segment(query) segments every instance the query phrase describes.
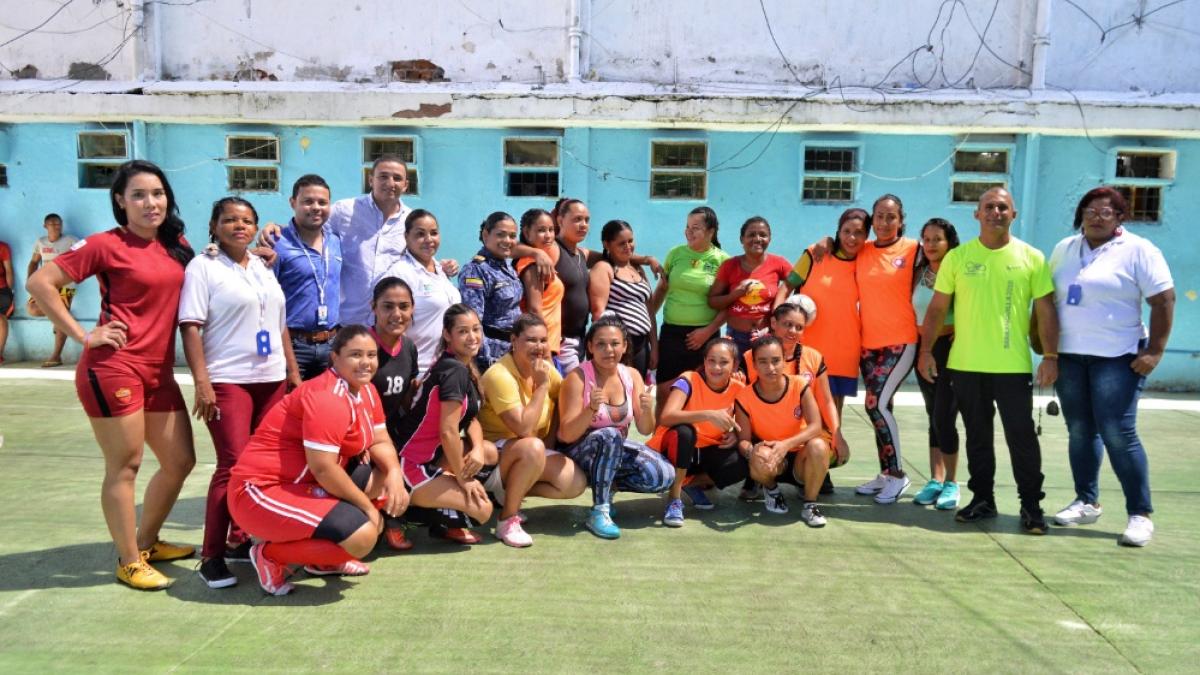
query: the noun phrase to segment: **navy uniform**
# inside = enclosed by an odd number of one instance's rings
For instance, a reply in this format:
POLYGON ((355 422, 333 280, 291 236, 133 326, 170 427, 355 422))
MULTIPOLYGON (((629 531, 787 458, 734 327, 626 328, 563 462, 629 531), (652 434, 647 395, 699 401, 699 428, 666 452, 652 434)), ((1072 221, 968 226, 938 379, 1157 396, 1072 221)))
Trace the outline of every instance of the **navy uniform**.
POLYGON ((499 258, 483 247, 461 270, 459 276, 462 301, 472 307, 480 317, 485 338, 475 361, 481 373, 509 352, 511 347, 510 336, 511 328, 521 313, 520 305, 523 295, 523 287, 509 259, 499 258))

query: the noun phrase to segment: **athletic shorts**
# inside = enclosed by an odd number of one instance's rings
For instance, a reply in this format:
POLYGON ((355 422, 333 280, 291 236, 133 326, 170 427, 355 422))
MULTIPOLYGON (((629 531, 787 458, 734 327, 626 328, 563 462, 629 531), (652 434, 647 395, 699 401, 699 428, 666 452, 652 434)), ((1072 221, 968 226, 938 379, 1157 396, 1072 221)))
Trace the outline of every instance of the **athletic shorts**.
POLYGON ((0 316, 7 318, 12 316, 14 309, 14 294, 10 287, 0 288, 0 316))
POLYGON ((832 396, 852 397, 857 395, 857 377, 848 377, 829 375, 828 378, 832 396))
POLYGON ((669 384, 684 372, 690 370, 697 370, 704 360, 702 350, 690 350, 686 345, 686 335, 701 326, 682 326, 664 323, 661 327, 659 341, 659 360, 656 372, 658 384, 669 384))
MULTIPOLYGON (((350 503, 328 494, 318 483, 296 483, 259 485, 246 480, 231 485, 228 500, 231 517, 246 532, 257 539, 269 542, 282 542, 311 539, 324 539, 336 542, 342 542, 370 520, 362 510, 350 503)), ((355 461, 345 468, 357 487, 366 490, 371 472, 370 465, 355 461)))
MULTIPOLYGON (((686 475, 691 476, 703 473, 709 476, 720 489, 743 481, 748 475, 748 463, 734 447, 724 448, 715 445, 695 448, 692 465, 687 468, 686 475)), ((661 453, 674 465, 676 464, 677 447, 674 429, 669 429, 663 438, 661 453)))
POLYGON ((166 412, 186 410, 186 405, 179 387, 175 380, 171 363, 147 364, 114 356, 100 361, 91 360, 86 349, 76 368, 75 379, 77 394, 87 415, 94 418, 122 417, 141 410, 148 412, 166 412))
MULTIPOLYGON (((441 466, 443 455, 441 447, 439 446, 433 459, 426 463, 417 463, 401 458, 401 470, 406 484, 410 492, 413 491, 446 472, 441 466)), ((475 478, 486 485, 491 480, 500 481, 500 472, 497 464, 485 466, 476 474, 475 478)))
MULTIPOLYGON (((785 460, 785 465, 783 470, 778 476, 777 481, 797 486, 801 483, 794 477, 795 462, 800 450, 787 453, 785 460)), ((828 431, 823 429, 819 438, 825 442, 827 455, 830 469, 839 466, 837 463, 838 458, 833 442, 832 436, 828 431)))

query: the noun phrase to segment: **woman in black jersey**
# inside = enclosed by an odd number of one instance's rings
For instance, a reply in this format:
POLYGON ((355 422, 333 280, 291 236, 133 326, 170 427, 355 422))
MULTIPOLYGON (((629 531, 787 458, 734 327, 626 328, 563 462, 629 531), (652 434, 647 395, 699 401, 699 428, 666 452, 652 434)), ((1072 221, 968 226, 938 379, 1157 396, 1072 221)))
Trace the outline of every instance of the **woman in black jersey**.
MULTIPOLYGON (((418 356, 415 343, 404 335, 413 320, 414 303, 411 289, 406 282, 396 277, 385 277, 374 286, 371 306, 374 316, 374 325, 371 332, 378 346, 378 367, 372 382, 379 393, 385 416, 390 426, 404 414, 411 399, 416 383, 418 356)), ((389 546, 396 550, 412 549, 412 542, 406 539, 403 520, 385 516, 385 537, 389 546)))

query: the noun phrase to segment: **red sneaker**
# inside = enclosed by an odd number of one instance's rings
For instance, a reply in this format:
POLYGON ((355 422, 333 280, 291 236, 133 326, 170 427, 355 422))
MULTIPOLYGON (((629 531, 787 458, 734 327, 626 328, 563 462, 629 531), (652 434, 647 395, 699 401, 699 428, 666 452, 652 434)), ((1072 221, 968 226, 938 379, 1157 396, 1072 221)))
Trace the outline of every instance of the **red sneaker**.
POLYGON ((406 530, 402 527, 386 527, 384 533, 385 541, 390 548, 397 551, 406 551, 410 550, 414 547, 414 543, 406 538, 406 530))
POLYGON ((439 528, 437 535, 441 538, 458 544, 469 545, 478 544, 482 538, 470 530, 465 528, 449 528, 444 530, 439 528))
POLYGON ((280 596, 290 593, 294 587, 286 581, 291 572, 290 568, 286 565, 270 560, 263 552, 265 543, 256 543, 250 548, 250 561, 256 572, 260 585, 269 595, 280 596))
POLYGON ((332 566, 316 565, 305 565, 304 570, 311 575, 320 576, 328 576, 332 575, 343 576, 364 576, 370 572, 370 568, 367 564, 355 559, 351 559, 339 565, 332 566))

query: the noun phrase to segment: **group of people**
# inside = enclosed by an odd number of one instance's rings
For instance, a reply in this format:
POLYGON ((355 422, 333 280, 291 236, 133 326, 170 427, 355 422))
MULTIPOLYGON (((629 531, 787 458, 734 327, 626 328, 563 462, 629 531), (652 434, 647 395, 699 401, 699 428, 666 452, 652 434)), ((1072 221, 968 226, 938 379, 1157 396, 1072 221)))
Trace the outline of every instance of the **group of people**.
POLYGON ((216 201, 209 220, 210 243, 197 252, 185 238, 171 186, 158 166, 137 159, 120 166, 110 193, 117 228, 82 239, 31 276, 26 289, 59 331, 84 345, 75 386, 106 460, 102 505, 118 554, 117 579, 136 588, 157 590, 172 582, 149 563, 193 556, 193 547, 160 541, 160 529, 196 459, 187 408, 172 373, 176 327, 196 386, 192 414, 208 427, 218 457, 208 494, 199 576, 213 589, 237 583, 226 562, 248 561, 267 593, 287 594, 291 573, 362 575, 370 570, 361 559, 382 536, 392 549, 411 549, 410 527, 428 526, 432 535, 469 545, 498 509, 495 536, 510 547, 531 546, 522 505, 527 496, 571 500, 591 488, 592 504, 583 526, 600 539, 619 538, 613 497, 617 491, 667 494, 663 525, 683 526, 685 492, 694 509, 714 508, 705 490, 741 484, 741 496, 776 514, 790 511, 780 482, 800 490, 800 519, 813 528, 827 524, 818 501, 834 489, 828 473, 850 459, 841 415, 861 373, 881 471, 855 490, 884 505, 899 501, 909 485, 891 399, 916 364, 926 401, 931 477, 913 501, 949 511, 958 507, 956 415, 964 419, 972 500, 955 517, 965 523, 995 516, 992 404, 999 407, 1016 475, 1024 530, 1043 534, 1041 454, 1032 419, 1031 317, 1043 352, 1036 382, 1057 387, 1068 425, 1077 499, 1055 517, 1061 524, 1086 524, 1100 516, 1097 475, 1105 446, 1127 495, 1130 520, 1121 542, 1144 546, 1153 531, 1145 452, 1134 427, 1138 392, 1165 349, 1174 298, 1170 274, 1156 247, 1120 226, 1129 211, 1118 191, 1099 187, 1080 200, 1074 234, 1049 259, 1009 233, 1017 211, 1007 190, 990 189, 977 206, 980 236, 960 246, 955 226, 936 217, 907 239, 903 203, 893 194, 843 213, 834 235, 807 247, 795 264, 769 251, 772 226, 762 217, 748 218, 738 232, 744 253, 732 257, 719 247, 717 213, 702 206, 687 215, 683 243, 658 260, 636 254, 633 226, 613 219, 601 229, 602 251, 585 249, 591 213, 579 199, 561 199, 552 210, 489 214, 479 226, 480 252, 464 265, 438 257, 442 234, 435 214, 403 204, 408 169, 398 157, 383 156, 372 167, 370 193, 336 202, 322 177, 305 174, 292 186, 290 223, 261 225, 253 204, 237 196, 216 201), (61 289, 97 275, 103 299, 97 326, 85 330, 61 302, 61 289), (136 520, 133 488, 145 444, 160 460, 136 520), (1148 335, 1140 322, 1143 298, 1152 308, 1148 335))

